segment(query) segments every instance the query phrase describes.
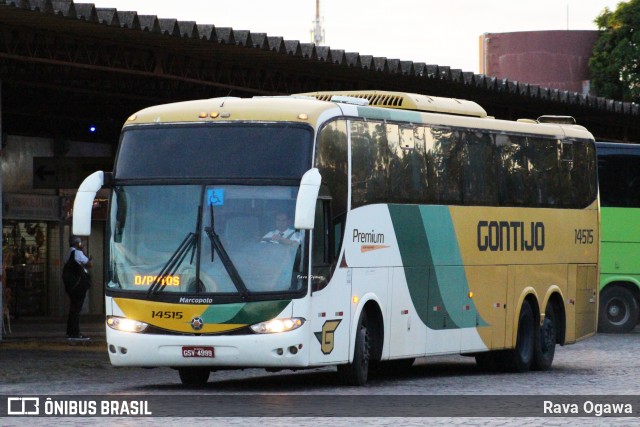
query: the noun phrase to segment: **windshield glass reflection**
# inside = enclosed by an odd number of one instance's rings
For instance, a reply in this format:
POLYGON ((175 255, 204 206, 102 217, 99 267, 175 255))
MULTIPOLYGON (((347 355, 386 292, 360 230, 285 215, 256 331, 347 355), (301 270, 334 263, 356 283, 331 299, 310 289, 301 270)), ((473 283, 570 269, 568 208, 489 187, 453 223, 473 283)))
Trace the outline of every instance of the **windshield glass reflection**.
POLYGON ((256 187, 244 186, 135 186, 117 187, 114 192, 110 222, 112 233, 109 249, 112 255, 109 267, 107 287, 113 289, 168 293, 245 294, 271 292, 288 292, 301 290, 305 284, 301 278, 302 234, 292 228, 297 187, 267 186, 256 187))

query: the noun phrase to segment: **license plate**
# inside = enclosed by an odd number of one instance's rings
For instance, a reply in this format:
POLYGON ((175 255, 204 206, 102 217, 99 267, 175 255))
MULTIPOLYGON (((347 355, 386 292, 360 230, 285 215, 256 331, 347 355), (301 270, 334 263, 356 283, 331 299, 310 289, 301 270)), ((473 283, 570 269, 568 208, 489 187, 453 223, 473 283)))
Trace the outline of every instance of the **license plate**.
POLYGON ((182 354, 184 358, 191 357, 203 357, 214 358, 214 348, 209 346, 182 346, 182 354))

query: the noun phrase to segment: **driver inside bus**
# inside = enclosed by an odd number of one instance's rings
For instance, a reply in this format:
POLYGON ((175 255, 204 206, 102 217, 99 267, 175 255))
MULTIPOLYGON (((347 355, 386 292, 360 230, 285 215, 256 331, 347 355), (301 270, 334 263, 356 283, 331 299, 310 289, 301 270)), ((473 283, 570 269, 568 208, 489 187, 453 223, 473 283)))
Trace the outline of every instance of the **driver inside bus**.
POLYGON ((283 212, 277 212, 275 223, 276 228, 272 231, 269 232, 262 237, 261 241, 265 242, 288 245, 296 245, 300 244, 300 233, 294 229, 289 227, 289 217, 287 213, 283 212))

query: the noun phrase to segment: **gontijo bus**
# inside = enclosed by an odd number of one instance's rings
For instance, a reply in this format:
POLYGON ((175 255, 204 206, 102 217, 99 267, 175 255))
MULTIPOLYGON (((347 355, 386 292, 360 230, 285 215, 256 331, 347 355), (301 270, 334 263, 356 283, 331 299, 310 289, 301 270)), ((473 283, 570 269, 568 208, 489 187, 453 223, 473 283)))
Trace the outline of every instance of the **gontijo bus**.
POLYGON ((451 353, 473 355, 481 366, 499 365, 514 371, 550 368, 557 344, 571 344, 596 332, 599 210, 595 148, 592 135, 565 116, 513 121, 495 120, 474 102, 402 93, 363 91, 344 93, 315 93, 281 97, 219 98, 155 106, 135 113, 124 125, 113 173, 94 172, 81 184, 74 204, 73 233, 89 234, 91 205, 97 190, 104 186, 111 188, 105 279, 108 353, 114 366, 176 367, 184 384, 205 384, 212 370, 238 368, 295 369, 334 365, 348 383, 363 385, 371 369, 382 364, 409 365, 416 357, 451 353), (276 218, 300 235, 281 245, 263 237, 276 228, 276 218))

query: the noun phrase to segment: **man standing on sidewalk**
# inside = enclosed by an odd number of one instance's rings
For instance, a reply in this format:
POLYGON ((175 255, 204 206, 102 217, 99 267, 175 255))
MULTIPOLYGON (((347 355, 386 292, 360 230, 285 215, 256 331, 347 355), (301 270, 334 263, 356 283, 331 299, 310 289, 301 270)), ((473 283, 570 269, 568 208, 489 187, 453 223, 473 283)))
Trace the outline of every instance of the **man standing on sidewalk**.
POLYGON ((80 334, 79 326, 80 314, 85 298, 87 292, 91 284, 91 282, 88 270, 92 265, 92 260, 83 253, 82 248, 82 242, 80 238, 76 236, 71 236, 69 240, 70 247, 64 259, 63 276, 63 281, 66 291, 69 296, 70 302, 67 324, 67 339, 74 341, 85 341, 91 339, 80 334))

